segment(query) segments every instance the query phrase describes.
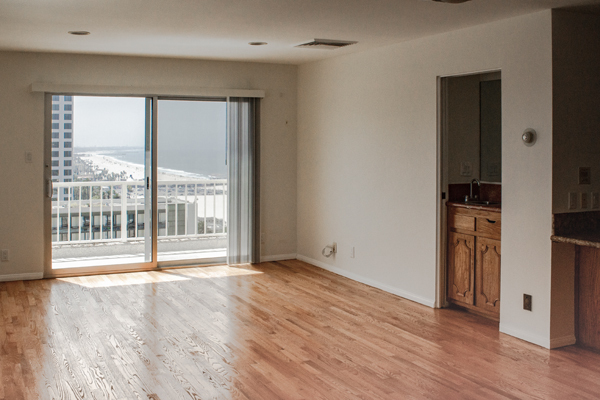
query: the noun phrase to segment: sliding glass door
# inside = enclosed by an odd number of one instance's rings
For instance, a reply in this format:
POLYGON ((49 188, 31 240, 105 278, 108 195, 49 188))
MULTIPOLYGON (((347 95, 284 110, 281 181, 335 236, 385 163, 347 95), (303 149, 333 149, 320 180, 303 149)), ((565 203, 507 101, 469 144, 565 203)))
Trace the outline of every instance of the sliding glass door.
POLYGON ((227 104, 225 100, 191 100, 159 99, 157 106, 158 121, 157 126, 158 141, 157 150, 157 200, 158 240, 157 245, 158 261, 195 262, 199 260, 224 261, 227 253, 227 166, 226 162, 227 138, 227 104))
POLYGON ((98 267, 130 264, 147 265, 152 262, 152 199, 150 187, 151 175, 151 101, 144 98, 71 96, 65 95, 55 95, 51 97, 50 163, 46 165, 50 176, 49 189, 51 197, 51 228, 52 268, 56 270, 62 269, 98 267))
POLYGON ((51 121, 47 131, 47 154, 48 206, 50 217, 51 275, 63 273, 90 273, 107 271, 157 268, 159 262, 164 265, 226 262, 228 242, 227 102, 223 99, 205 100, 52 95, 46 105, 52 109, 47 115, 51 121))

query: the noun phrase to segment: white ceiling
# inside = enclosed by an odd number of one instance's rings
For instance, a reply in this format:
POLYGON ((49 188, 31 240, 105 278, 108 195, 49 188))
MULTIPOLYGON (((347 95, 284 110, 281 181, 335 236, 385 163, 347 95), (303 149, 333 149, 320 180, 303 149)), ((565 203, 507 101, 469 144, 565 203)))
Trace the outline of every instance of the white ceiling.
POLYGON ((347 53, 354 52, 551 8, 600 4, 600 0, 475 0, 461 4, 436 3, 424 0, 0 0, 0 49, 15 50, 156 56, 286 63, 298 64, 347 53), (315 39, 357 40, 358 44, 335 50, 293 48, 298 44, 315 39), (88 36, 74 36, 66 33, 73 30, 86 30, 92 33, 88 36), (248 46, 250 41, 266 41, 268 46, 248 46))

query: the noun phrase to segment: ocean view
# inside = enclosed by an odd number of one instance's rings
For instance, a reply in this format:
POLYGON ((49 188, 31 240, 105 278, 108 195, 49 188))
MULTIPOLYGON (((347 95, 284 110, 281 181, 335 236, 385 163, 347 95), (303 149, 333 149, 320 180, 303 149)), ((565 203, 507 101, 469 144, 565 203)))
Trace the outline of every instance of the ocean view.
MULTIPOLYGON (((189 155, 189 151, 184 151, 189 156, 174 152, 163 152, 158 155, 158 172, 165 177, 182 177, 190 179, 225 179, 227 175, 227 168, 224 164, 222 155, 204 157, 189 155)), ((73 149, 75 156, 91 162, 98 169, 106 169, 110 172, 118 173, 125 171, 135 179, 143 179, 145 175, 144 171, 145 151, 143 147, 77 147, 73 149)))

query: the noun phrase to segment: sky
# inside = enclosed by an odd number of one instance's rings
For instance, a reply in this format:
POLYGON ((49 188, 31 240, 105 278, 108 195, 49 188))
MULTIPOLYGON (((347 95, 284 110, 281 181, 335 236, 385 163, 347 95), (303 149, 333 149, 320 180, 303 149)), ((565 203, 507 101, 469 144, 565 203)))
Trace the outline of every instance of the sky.
POLYGON ((145 98, 74 96, 74 147, 119 147, 124 146, 143 147, 145 142, 145 98))

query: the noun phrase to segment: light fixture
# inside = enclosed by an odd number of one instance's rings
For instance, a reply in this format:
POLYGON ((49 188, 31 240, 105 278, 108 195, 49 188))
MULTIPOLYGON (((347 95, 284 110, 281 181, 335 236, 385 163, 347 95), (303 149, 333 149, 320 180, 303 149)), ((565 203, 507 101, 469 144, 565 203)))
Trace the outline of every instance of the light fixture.
POLYGON ((72 35, 81 36, 90 35, 90 32, 88 31, 68 31, 68 33, 72 35))
POLYGON ((528 128, 530 129, 526 129, 522 135, 522 139, 525 145, 529 147, 534 145, 536 141, 537 137, 537 133, 534 129, 528 128))
POLYGON ((248 44, 252 46, 261 46, 269 44, 266 42, 260 42, 256 41, 258 42, 249 42, 248 44))

